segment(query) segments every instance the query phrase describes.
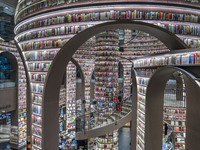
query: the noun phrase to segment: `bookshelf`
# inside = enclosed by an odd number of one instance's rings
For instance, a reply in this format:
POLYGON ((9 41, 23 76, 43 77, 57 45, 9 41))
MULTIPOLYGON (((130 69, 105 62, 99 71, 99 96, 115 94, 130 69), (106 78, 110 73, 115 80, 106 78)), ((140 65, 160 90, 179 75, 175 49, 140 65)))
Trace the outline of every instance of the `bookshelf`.
POLYGON ((11 123, 11 132, 10 139, 11 147, 14 148, 21 148, 25 146, 26 146, 27 121, 27 117, 26 112, 27 114, 26 107, 26 89, 27 91, 26 84, 26 77, 24 68, 21 57, 20 56, 14 43, 12 42, 5 42, 0 40, 0 52, 9 52, 13 54, 16 58, 18 65, 18 77, 17 81, 18 91, 18 105, 17 110, 18 114, 17 115, 18 119, 17 120, 17 124, 13 125, 12 124, 14 123, 11 123))
POLYGON ((69 62, 66 70, 67 77, 65 78, 67 79, 66 82, 66 99, 67 97, 66 102, 66 109, 67 119, 66 117, 67 122, 67 124, 66 122, 68 132, 73 131, 75 131, 75 127, 76 123, 75 124, 76 114, 76 66, 71 62, 69 62))
MULTIPOLYGON (((96 123, 105 121, 108 116, 111 115, 113 108, 113 103, 118 99, 114 99, 114 95, 118 92, 118 65, 119 61, 118 56, 119 54, 118 49, 119 51, 118 43, 119 35, 118 31, 106 31, 96 36, 96 43, 95 47, 96 47, 95 69, 95 99, 97 102, 97 109, 99 112, 99 116, 95 120, 98 122, 96 123), (105 106, 108 111, 104 111, 105 106)), ((105 149, 103 148, 108 149, 117 148, 117 143, 119 142, 112 142, 110 141, 114 140, 118 141, 117 136, 116 139, 115 138, 116 133, 117 135, 117 131, 114 132, 104 136, 100 137, 97 138, 97 148, 98 150, 105 149)))
POLYGON ((180 107, 169 107, 165 106, 163 112, 163 119, 167 122, 168 122, 172 129, 174 133, 175 141, 175 149, 185 149, 186 130, 186 108, 180 107))
POLYGON ((137 139, 136 137, 137 141, 137 148, 135 149, 140 150, 145 149, 145 103, 146 95, 145 97, 146 91, 146 87, 148 83, 150 77, 148 76, 139 76, 139 75, 136 77, 138 86, 137 87, 138 96, 137 105, 137 139))
MULTIPOLYGON (((121 52, 120 56, 122 56, 125 58, 120 58, 120 62, 122 63, 123 69, 123 87, 127 87, 123 90, 123 98, 125 98, 129 96, 131 92, 131 72, 132 62, 126 59, 133 59, 135 57, 133 53, 128 51, 127 49, 123 48, 123 52, 121 52)), ((133 34, 131 30, 125 29, 124 32, 124 45, 125 45, 133 39, 132 34, 133 34)))
MULTIPOLYGON (((73 0, 48 0, 45 2, 40 2, 36 0, 29 1, 23 0, 19 2, 18 11, 16 16, 17 24, 15 30, 17 35, 16 38, 23 50, 24 58, 25 56, 31 79, 32 97, 32 102, 33 112, 41 112, 37 110, 42 107, 43 86, 52 61, 62 46, 74 35, 86 29, 95 24, 112 20, 129 19, 149 22, 161 26, 169 31, 178 35, 189 47, 199 47, 200 43, 198 38, 199 34, 199 14, 198 9, 183 9, 182 5, 173 6, 169 5, 166 9, 165 0, 163 5, 159 5, 155 2, 153 6, 141 5, 134 5, 130 2, 131 6, 123 5, 126 3, 121 1, 121 6, 115 5, 112 0, 106 2, 104 1, 92 1, 93 5, 98 2, 99 6, 92 6, 88 7, 91 1, 73 0), (108 2, 112 5, 109 6, 104 5, 108 2), (76 6, 81 6, 79 11, 76 6)), ((155 58, 152 62, 147 59, 143 60, 137 60, 134 64, 137 70, 138 78, 143 81, 138 86, 138 91, 141 91, 138 95, 138 114, 141 113, 140 117, 143 118, 145 110, 142 104, 145 104, 145 92, 146 86, 142 83, 146 83, 150 75, 155 71, 154 67, 166 64, 179 64, 183 65, 194 64, 194 60, 191 58, 195 57, 195 64, 198 64, 198 52, 194 56, 192 52, 191 55, 183 55, 161 58, 155 58), (146 67, 153 67, 148 69, 143 69, 146 67)), ((127 58, 136 58, 145 55, 154 54, 168 51, 158 40, 151 37, 142 37, 140 32, 137 36, 137 40, 132 40, 131 44, 124 46, 124 51, 122 55, 127 58)), ((90 97, 89 93, 90 89, 90 85, 89 83, 94 66, 94 62, 90 56, 93 55, 93 50, 87 50, 88 56, 84 52, 86 47, 81 47, 73 57, 79 62, 83 70, 85 76, 86 86, 85 92, 86 106, 86 111, 95 111, 91 109, 90 97)), ((100 67, 95 72, 95 74, 98 78, 95 85, 96 93, 101 98, 105 89, 106 90, 104 85, 107 69, 100 67)), ((111 65, 107 62, 116 60, 108 53, 98 52, 98 55, 103 57, 97 60, 99 66, 111 65)), ((130 72, 131 65, 128 61, 123 62, 124 70, 124 86, 129 85, 130 75, 126 72, 130 72)), ((106 43, 103 39, 99 38, 97 47, 102 47, 110 43, 110 47, 114 46, 116 41, 112 39, 106 39, 106 43)), ((34 113, 33 118, 33 126, 39 127, 42 123, 42 116, 36 115, 38 113, 34 113)), ((142 146, 142 130, 138 129, 138 145, 143 148, 142 146)), ((41 147, 41 139, 36 136, 32 136, 38 139, 37 140, 36 144, 32 146, 35 148, 41 147)), ((116 83, 113 82, 106 85, 117 87, 116 83)), ((80 100, 76 102, 76 108, 82 104, 80 100)), ((189 4, 193 3, 194 1, 187 2, 181 1, 181 2, 189 4)), ((128 31, 129 36, 133 31, 128 31)), ((138 121, 141 126, 142 126, 142 122, 138 121)), ((131 39, 131 35, 126 39, 131 39)), ((99 105, 104 104, 99 101, 99 105)), ((112 72, 117 70, 108 70, 112 72)), ((129 93, 130 89, 125 92, 129 93)), ((114 62, 111 66, 115 66, 114 62)))
POLYGON ((155 56, 150 57, 146 59, 139 59, 136 61, 134 61, 134 67, 138 68, 141 67, 154 67, 170 65, 175 65, 179 66, 183 65, 192 65, 199 64, 200 60, 199 59, 199 52, 198 50, 194 50, 190 52, 179 52, 172 54, 167 54, 155 56))
POLYGON ((103 137, 99 137, 97 140, 97 150, 106 150, 104 149, 108 150, 112 150, 110 149, 115 150, 119 149, 117 148, 118 144, 118 134, 117 130, 114 130, 113 134, 109 134, 104 137, 103 135, 103 137))
MULTIPOLYGON (((60 0, 56 2, 55 1, 49 2, 50 1, 39 3, 36 5, 31 6, 33 7, 28 6, 21 11, 17 11, 16 20, 17 22, 27 17, 27 15, 30 16, 36 13, 36 11, 43 12, 50 10, 56 10, 56 8, 64 7, 66 8, 71 6, 71 7, 75 5, 75 6, 79 6, 83 4, 84 4, 83 1, 80 1, 80 5, 79 3, 73 4, 70 5, 71 2, 63 2, 65 1, 60 2, 60 0), (59 6, 60 4, 62 6, 59 6), (57 4, 58 6, 56 6, 57 4), (67 3, 69 4, 66 4, 67 3)), ((154 18, 158 17, 159 19, 163 19, 161 18, 165 17, 173 19, 183 19, 181 18, 175 14, 174 14, 167 16, 162 14, 158 12, 153 12, 152 11, 153 15, 151 13, 149 14, 143 14, 143 12, 141 12, 138 17, 141 18, 143 17, 148 18, 154 18)), ((130 14, 135 17, 137 16, 137 13, 132 13, 127 12, 129 13, 124 13, 122 14, 124 18, 130 18, 130 14)), ((112 1, 93 1, 92 3, 96 4, 100 3, 102 5, 108 2, 110 2, 111 3, 115 1, 110 0, 112 1)), ((86 7, 88 5, 90 1, 85 1, 85 3, 86 7)), ((189 7, 190 7, 190 5, 186 5, 189 7)), ((123 2, 125 1, 120 1, 123 2)), ((156 2, 158 2, 157 0, 156 2)), ((195 6, 197 6, 196 4, 195 6)), ((169 4, 169 1, 168 2, 169 4)), ((162 5, 161 6, 162 8, 162 5)))
POLYGON ((94 37, 93 37, 90 39, 81 46, 76 52, 73 57, 76 59, 78 63, 79 63, 84 75, 85 83, 85 96, 84 98, 85 102, 84 106, 85 108, 85 112, 88 113, 92 111, 91 104, 91 80, 94 69, 95 61, 95 55, 94 48, 95 42, 96 42, 94 37))

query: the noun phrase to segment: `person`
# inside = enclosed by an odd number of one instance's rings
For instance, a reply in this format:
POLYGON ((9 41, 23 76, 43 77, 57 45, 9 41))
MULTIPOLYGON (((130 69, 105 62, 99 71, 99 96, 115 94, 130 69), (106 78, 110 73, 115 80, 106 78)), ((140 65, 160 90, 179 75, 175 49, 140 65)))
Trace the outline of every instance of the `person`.
POLYGON ((168 126, 165 122, 165 137, 167 135, 168 127, 168 126))
POLYGON ((117 112, 121 112, 122 110, 122 97, 120 96, 118 96, 117 105, 116 106, 116 110, 117 112))

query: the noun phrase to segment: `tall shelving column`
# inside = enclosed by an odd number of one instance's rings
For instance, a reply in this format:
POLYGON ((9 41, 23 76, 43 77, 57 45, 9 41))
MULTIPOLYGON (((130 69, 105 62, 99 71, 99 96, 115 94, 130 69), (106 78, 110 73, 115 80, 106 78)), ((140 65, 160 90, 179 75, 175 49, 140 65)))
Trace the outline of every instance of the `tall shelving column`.
POLYGON ((65 134, 66 128, 66 89, 65 87, 61 87, 60 89, 59 100, 59 124, 60 128, 59 130, 61 134, 65 134))
POLYGON ((18 146, 19 148, 25 146, 26 146, 27 142, 26 144, 27 128, 27 111, 26 107, 27 103, 26 99, 27 95, 26 81, 26 77, 24 67, 20 55, 19 57, 19 53, 16 53, 17 57, 16 57, 18 61, 18 119, 19 137, 19 141, 18 146))
POLYGON ((155 71, 155 69, 136 69, 137 73, 137 78, 136 76, 137 82, 137 91, 138 95, 137 106, 137 138, 137 150, 144 150, 145 148, 145 113, 146 95, 146 88, 148 83, 151 76, 155 71))
POLYGON ((93 37, 83 44, 76 52, 73 56, 77 61, 80 65, 84 75, 85 83, 85 99, 84 97, 85 103, 85 112, 87 113, 91 112, 91 97, 90 99, 91 91, 90 93, 91 88, 90 85, 92 74, 94 70, 94 50, 95 38, 93 37))
MULTIPOLYGON (((93 112, 93 109, 91 103, 93 102, 91 99, 91 82, 92 76, 94 69, 95 62, 94 53, 95 37, 92 37, 81 46, 76 52, 73 56, 77 61, 81 67, 81 69, 82 69, 85 81, 85 96, 84 98, 85 102, 83 105, 81 100, 76 101, 80 103, 76 105, 78 106, 79 105, 79 110, 77 111, 77 115, 82 115, 83 111, 80 110, 86 109, 85 110, 85 115, 86 115, 91 112, 93 112), (84 104, 84 108, 83 106, 84 104)), ((95 138, 90 138, 92 139, 88 139, 88 149, 93 150, 95 150, 95 138)), ((86 118, 88 119, 85 119, 85 129, 89 129, 91 127, 87 125, 91 122, 90 118, 86 118)))
POLYGON ((67 131, 66 133, 69 138, 68 140, 67 138, 67 145, 70 147, 72 143, 72 138, 69 137, 75 137, 75 129, 76 125, 75 121, 76 117, 76 68, 75 64, 74 64, 70 61, 67 66, 66 69, 66 127, 67 131))
MULTIPOLYGON (((124 52, 121 52, 121 56, 125 57, 126 58, 128 59, 121 58, 120 61, 122 63, 123 67, 123 87, 127 87, 123 90, 123 98, 124 98, 128 97, 131 93, 131 72, 132 62, 128 61, 127 59, 133 60, 131 59, 135 56, 131 53, 133 52, 128 51, 129 49, 124 48, 124 52)), ((130 40, 131 42, 132 36, 132 31, 127 29, 125 29, 124 32, 124 42, 125 44, 129 42, 130 40)))
MULTIPOLYGON (((38 39, 33 42, 34 41, 24 42, 19 42, 19 45, 21 49, 25 59, 28 70, 28 71, 30 78, 31 99, 31 133, 32 149, 35 150, 41 150, 42 148, 42 136, 43 138, 42 132, 42 128, 44 128, 42 125, 42 114, 43 100, 42 102, 43 91, 45 80, 52 61, 62 46, 67 42, 70 37, 71 36, 67 36, 63 38, 59 38, 55 40, 45 40, 43 39, 42 41, 38 39)), ((17 42, 20 38, 16 38, 17 42)))
MULTIPOLYGON (((119 33, 116 31, 106 31, 96 36, 96 49, 95 70, 95 99, 97 102, 97 110, 98 111, 97 123, 102 122, 112 113, 113 107, 114 99, 113 97, 118 90, 118 59, 119 49, 118 45, 119 39, 119 33)), ((113 133, 108 134, 104 136, 97 138, 97 150, 108 149, 119 149, 117 148, 118 140, 118 135, 117 131, 113 131, 113 133)))
MULTIPOLYGON (((136 69, 137 73, 137 78, 136 76, 137 82, 137 91, 138 95, 137 106, 137 145, 137 150, 144 150, 145 148, 145 114, 146 94, 146 90, 149 79, 155 70, 156 69, 136 69)), ((130 41, 128 45, 124 46, 124 48, 126 51, 130 51, 135 57, 139 57, 141 55, 156 53, 159 53, 163 51, 168 51, 168 50, 164 44, 154 37, 146 33, 139 31, 135 38, 134 39, 130 41)))

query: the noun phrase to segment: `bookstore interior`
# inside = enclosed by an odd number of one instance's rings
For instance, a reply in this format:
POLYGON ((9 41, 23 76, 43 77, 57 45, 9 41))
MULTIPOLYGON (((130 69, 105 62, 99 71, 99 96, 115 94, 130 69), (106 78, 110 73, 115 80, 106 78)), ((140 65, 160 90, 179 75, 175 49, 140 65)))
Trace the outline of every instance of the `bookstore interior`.
POLYGON ((198 100, 200 96, 200 0, 194 0, 96 0, 0 0, 0 150, 107 150, 198 150, 200 138, 200 100, 198 100))

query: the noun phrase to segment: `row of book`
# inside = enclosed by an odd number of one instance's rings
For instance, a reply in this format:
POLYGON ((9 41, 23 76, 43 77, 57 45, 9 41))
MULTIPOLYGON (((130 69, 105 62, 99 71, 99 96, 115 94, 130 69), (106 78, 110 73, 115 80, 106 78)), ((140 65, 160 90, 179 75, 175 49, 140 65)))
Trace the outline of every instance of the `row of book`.
POLYGON ((22 44, 21 43, 22 48, 24 51, 38 49, 54 48, 60 48, 69 40, 67 39, 59 39, 55 40, 50 40, 44 41, 46 40, 34 42, 30 42, 22 44))
POLYGON ((138 46, 137 47, 147 46, 158 45, 162 44, 162 42, 156 38, 152 36, 138 37, 137 35, 137 37, 131 40, 128 40, 130 41, 122 46, 123 47, 125 48, 126 47, 138 46))
POLYGON ((66 3, 68 4, 78 2, 78 0, 49 0, 43 1, 39 3, 35 3, 38 2, 39 2, 39 0, 35 0, 29 1, 31 0, 25 0, 27 1, 23 1, 22 4, 21 2, 18 9, 17 10, 18 13, 20 13, 20 17, 24 17, 29 14, 34 12, 37 11, 41 10, 41 9, 55 6, 66 3), (28 6, 33 5, 30 7, 28 6), (22 9, 22 13, 21 11, 22 9))
POLYGON ((68 26, 64 26, 57 28, 53 28, 45 29, 38 31, 29 32, 25 34, 20 35, 17 39, 18 42, 22 41, 27 40, 38 38, 48 37, 53 36, 64 35, 71 34, 75 34, 80 32, 88 28, 93 25, 87 24, 89 25, 84 25, 68 26))
POLYGON ((164 112, 170 114, 175 114, 179 115, 180 114, 184 114, 185 116, 186 112, 186 108, 172 108, 164 107, 164 112))
POLYGON ((152 57, 144 59, 141 59, 134 61, 134 67, 142 67, 155 66, 172 65, 180 65, 195 64, 199 64, 200 62, 200 53, 196 52, 192 53, 187 53, 173 54, 165 56, 166 55, 161 56, 163 55, 156 57, 152 57))
POLYGON ((42 125, 42 118, 40 116, 32 115, 32 123, 39 125, 42 125))
POLYGON ((173 126, 181 126, 185 127, 186 126, 185 121, 174 121, 172 120, 170 125, 173 126))
POLYGON ((18 12, 25 8, 25 7, 30 5, 34 3, 40 1, 38 0, 22 0, 17 2, 21 4, 18 5, 17 13, 18 12))
POLYGON ((38 74, 31 74, 30 78, 32 82, 45 82, 45 80, 47 76, 47 74, 40 74, 36 73, 38 74))
MULTIPOLYGON (((32 141, 34 141, 32 143, 37 146, 40 147, 42 146, 42 143, 40 138, 33 137, 32 141)), ((34 149, 34 148, 33 147, 33 149, 34 149)), ((37 148, 37 150, 38 150, 38 149, 37 148)))
POLYGON ((138 92, 144 94, 146 94, 146 87, 140 86, 138 84, 137 88, 138 92))
MULTIPOLYGON (((144 20, 162 20, 177 21, 194 22, 198 22, 200 21, 198 16, 195 14, 189 13, 191 14, 185 14, 178 12, 176 12, 176 10, 173 12, 168 12, 160 11, 162 12, 151 11, 151 9, 143 10, 137 10, 133 8, 133 9, 127 8, 130 10, 122 10, 120 11, 114 10, 99 12, 84 13, 76 14, 72 12, 72 14, 68 14, 64 16, 48 17, 47 19, 43 20, 41 20, 24 25, 27 27, 21 27, 22 30, 20 32, 25 30, 37 27, 59 24, 63 23, 78 22, 88 21, 107 20, 113 20, 126 19, 130 19, 137 20, 135 19, 144 20)), ((19 20, 20 17, 16 18, 19 20)))
POLYGON ((157 70, 155 69, 150 69, 138 68, 140 69, 136 69, 137 75, 138 76, 145 77, 149 77, 157 70))
POLYGON ((43 92, 44 86, 41 84, 31 84, 32 92, 35 93, 42 94, 43 92))
POLYGON ((38 95, 33 94, 32 97, 33 103, 42 104, 42 97, 38 95))
POLYGON ((42 129, 41 128, 36 126, 32 126, 32 133, 38 136, 42 137, 42 129))
POLYGON ((137 114, 137 118, 139 118, 140 119, 139 121, 141 122, 140 120, 141 120, 142 120, 142 122, 142 123, 145 122, 145 115, 142 113, 138 111, 137 114))
POLYGON ((106 87, 97 87, 94 89, 98 92, 111 92, 116 91, 116 88, 114 88, 108 87, 110 88, 106 87))
POLYGON ((186 120, 186 116, 182 115, 175 115, 167 114, 163 114, 163 119, 166 120, 176 120, 185 121, 186 120))
POLYGON ((137 150, 144 150, 144 143, 142 143, 142 141, 137 138, 137 150), (139 148, 138 149, 138 147, 139 147, 139 148))
POLYGON ((141 130, 145 131, 145 125, 138 120, 137 121, 137 125, 140 129, 141 127, 141 130))
POLYGON ((137 136, 141 137, 139 138, 143 140, 141 141, 144 142, 144 138, 145 134, 144 136, 144 131, 141 130, 141 128, 138 128, 137 132, 137 136))
POLYGON ((185 36, 184 38, 180 37, 183 41, 188 47, 196 48, 200 47, 200 40, 198 39, 186 38, 185 36))
POLYGON ((49 70, 51 63, 44 63, 38 62, 40 63, 28 63, 28 70, 31 71, 44 71, 45 72, 49 70))
POLYGON ((95 72, 95 76, 102 77, 106 77, 104 76, 109 77, 117 77, 118 75, 118 73, 116 72, 95 72))
MULTIPOLYGON (((119 55, 119 52, 115 51, 105 51, 107 52, 103 51, 104 52, 100 51, 96 53, 96 57, 98 54, 98 57, 101 57, 97 59, 100 61, 104 59, 101 58, 104 56, 115 57, 119 55)), ((109 59, 108 57, 107 59, 109 59)))
POLYGON ((53 50, 55 51, 40 51, 36 52, 38 51, 30 52, 26 52, 25 55, 27 61, 36 61, 49 60, 53 60, 56 55, 58 52, 58 50, 53 50))
POLYGON ((138 75, 137 80, 137 84, 138 84, 142 85, 147 86, 148 82, 149 82, 149 78, 146 78, 140 77, 138 75))
POLYGON ((69 62, 67 67, 66 70, 66 102, 67 100, 66 105, 66 109, 67 117, 66 119, 67 129, 72 129, 74 130, 75 128, 75 124, 76 126, 75 122, 76 112, 76 100, 75 102, 76 98, 76 66, 71 62, 69 62))
POLYGON ((143 104, 139 103, 137 105, 139 110, 142 110, 140 111, 145 112, 145 106, 143 104))
POLYGON ((95 67, 96 65, 99 66, 118 66, 118 62, 114 62, 110 61, 109 62, 101 61, 97 61, 99 62, 95 62, 95 67))
MULTIPOLYGON (((118 47, 113 46, 109 46, 104 45, 96 47, 95 51, 96 49, 97 52, 96 53, 99 51, 104 51, 102 52, 107 51, 114 51, 112 52, 117 51, 118 51, 118 47)), ((106 41, 106 40, 105 39, 105 41, 106 41)))
POLYGON ((199 36, 200 34, 200 28, 199 26, 191 25, 193 24, 188 25, 178 24, 172 24, 168 23, 170 24, 166 23, 167 24, 160 22, 162 23, 158 23, 154 24, 157 25, 166 29, 171 32, 175 34, 179 34, 190 35, 199 36))
POLYGON ((132 45, 130 46, 129 44, 129 47, 123 49, 126 50, 131 51, 138 50, 142 51, 147 50, 151 49, 149 50, 159 49, 157 48, 162 49, 166 49, 166 46, 162 44, 158 44, 160 45, 147 45, 143 46, 145 45, 141 46, 132 45))

